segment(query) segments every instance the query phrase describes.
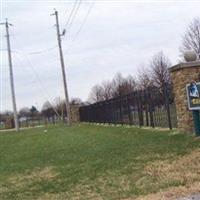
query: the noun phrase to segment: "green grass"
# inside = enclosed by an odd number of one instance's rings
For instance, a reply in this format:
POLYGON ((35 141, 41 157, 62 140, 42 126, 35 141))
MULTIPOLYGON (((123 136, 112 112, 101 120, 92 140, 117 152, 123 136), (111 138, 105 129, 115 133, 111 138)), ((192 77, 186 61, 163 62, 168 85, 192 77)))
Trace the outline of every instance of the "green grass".
POLYGON ((171 162, 175 161, 181 157, 191 153, 200 147, 200 142, 191 136, 184 134, 179 134, 168 131, 148 130, 136 128, 132 128, 90 125, 86 124, 81 124, 70 127, 66 127, 62 125, 49 127, 47 133, 43 132, 45 128, 38 128, 23 130, 19 134, 14 132, 0 133, 0 199, 84 199, 121 199, 131 197, 136 197, 158 191, 161 189, 187 184, 179 180, 171 180, 163 181, 156 177, 149 175, 144 168, 158 161, 167 161, 171 162))

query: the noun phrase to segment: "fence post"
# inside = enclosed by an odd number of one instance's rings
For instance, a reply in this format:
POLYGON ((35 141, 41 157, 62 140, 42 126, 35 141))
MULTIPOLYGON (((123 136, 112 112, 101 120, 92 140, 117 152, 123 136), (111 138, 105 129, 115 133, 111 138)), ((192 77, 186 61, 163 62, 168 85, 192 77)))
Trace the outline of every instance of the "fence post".
POLYGON ((119 99, 119 103, 120 113, 120 122, 123 126, 123 120, 122 107, 122 97, 120 95, 119 99))
POLYGON ((140 108, 139 95, 139 91, 136 91, 135 95, 137 107, 138 115, 139 127, 141 127, 141 116, 140 112, 141 112, 140 108))
POLYGON ((144 101, 145 111, 146 125, 147 126, 149 126, 149 121, 148 108, 148 104, 147 103, 148 97, 146 89, 144 91, 144 101))
POLYGON ((115 106, 114 102, 115 103, 113 99, 112 102, 112 123, 115 124, 115 110, 114 107, 115 109, 114 104, 115 106))
POLYGON ((149 107, 150 121, 151 127, 155 128, 154 119, 152 109, 153 111, 152 100, 151 96, 152 90, 152 89, 148 87, 147 89, 149 102, 149 107))
POLYGON ((117 122, 117 111, 116 98, 113 102, 113 104, 114 110, 113 108, 114 112, 114 123, 116 126, 117 122))
POLYGON ((127 106, 128 110, 127 108, 128 112, 129 124, 130 126, 132 124, 131 111, 129 101, 129 97, 127 94, 126 98, 127 106))
POLYGON ((138 95, 139 101, 139 112, 140 110, 139 114, 140 126, 144 126, 144 120, 143 111, 143 107, 142 100, 143 102, 142 95, 142 91, 139 91, 138 95))
POLYGON ((172 129, 172 125, 170 112, 169 101, 169 95, 168 97, 169 94, 167 88, 167 83, 164 83, 164 96, 165 104, 167 112, 168 124, 170 131, 172 129))

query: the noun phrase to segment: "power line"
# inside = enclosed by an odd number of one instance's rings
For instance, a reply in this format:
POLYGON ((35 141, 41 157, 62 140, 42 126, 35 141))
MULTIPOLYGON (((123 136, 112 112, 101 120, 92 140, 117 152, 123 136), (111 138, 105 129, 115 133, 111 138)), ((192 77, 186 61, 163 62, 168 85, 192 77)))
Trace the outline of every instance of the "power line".
MULTIPOLYGON (((34 65, 32 63, 29 59, 27 55, 22 53, 18 51, 14 51, 17 53, 25 57, 29 65, 24 65, 29 67, 30 67, 30 68, 33 72, 34 73, 36 78, 37 78, 38 82, 43 90, 41 90, 41 94, 45 95, 46 96, 45 100, 46 98, 46 101, 50 101, 47 99, 50 99, 50 96, 48 92, 46 91, 48 91, 44 84, 42 82, 36 70, 35 69, 34 65)), ((57 111, 56 110, 51 103, 50 104, 56 115, 60 118, 61 118, 61 117, 57 111)), ((13 35, 13 36, 18 43, 19 45, 19 43, 15 35, 13 35)))
POLYGON ((74 9, 73 8, 73 13, 70 19, 71 20, 67 20, 70 22, 66 23, 66 25, 64 27, 66 28, 66 32, 68 32, 69 33, 71 28, 76 16, 77 16, 77 14, 81 4, 81 0, 78 1, 78 0, 76 2, 77 7, 76 5, 74 9))
MULTIPOLYGON (((50 99, 50 96, 47 91, 48 91, 47 89, 42 82, 37 72, 34 68, 34 66, 30 60, 29 59, 27 55, 22 53, 18 51, 13 51, 19 54, 24 56, 26 59, 28 63, 29 64, 24 66, 28 67, 27 66, 32 70, 35 75, 36 79, 37 77, 38 83, 39 83, 41 87, 38 88, 42 88, 41 93, 43 95, 47 97, 46 99, 45 97, 46 101, 47 101, 51 104, 50 105, 54 111, 56 115, 60 118, 61 118, 61 117, 54 107, 48 99, 50 99)), ((15 38, 15 41, 18 41, 15 35, 13 33, 13 37, 15 38)))
MULTIPOLYGON (((59 114, 56 110, 52 104, 48 99, 49 98, 50 100, 49 96, 48 98, 44 97, 45 95, 44 96, 44 91, 48 92, 47 91, 47 90, 43 88, 42 89, 42 84, 40 89, 39 87, 40 90, 41 88, 41 93, 43 96, 45 100, 46 101, 47 101, 53 110, 56 115, 61 119, 63 117, 60 115, 59 114)), ((61 127, 57 128, 64 133, 65 133, 65 129, 63 128, 59 128, 61 127)), ((35 71, 31 62, 30 69, 31 69, 35 72, 34 73, 36 72, 35 71), (32 65, 32 68, 31 67, 32 65)), ((38 75, 36 74, 35 73, 36 76, 39 81, 40 83, 41 81, 38 75)), ((25 56, 19 52, 16 53, 19 53, 19 55, 25 56)), ((25 65, 26 67, 28 66, 26 65, 25 65)), ((37 82, 35 81, 34 81, 35 83, 37 82)))
POLYGON ((82 30, 82 29, 86 22, 88 18, 90 13, 91 13, 91 11, 94 6, 95 2, 93 2, 89 8, 87 13, 86 13, 85 17, 82 22, 79 29, 78 30, 72 40, 72 42, 74 42, 82 30))
MULTIPOLYGON (((55 45, 54 46, 42 49, 43 50, 34 51, 30 52, 26 52, 27 55, 38 54, 46 53, 47 52, 52 51, 52 50, 57 48, 59 46, 55 45)), ((11 36, 15 37, 16 39, 16 35, 12 33, 12 30, 11 32, 11 36)))
MULTIPOLYGON (((36 79, 37 79, 39 84, 40 84, 41 94, 46 97, 44 99, 49 102, 56 115, 60 118, 61 118, 61 117, 54 107, 53 106, 49 101, 48 99, 50 99, 50 96, 47 89, 42 82, 37 72, 34 67, 34 66, 30 60, 29 59, 27 55, 23 54, 20 52, 15 52, 25 57, 29 65, 23 65, 27 67, 28 66, 32 71, 35 75, 36 79)), ((35 81, 34 81, 35 83, 37 82, 35 81)))
MULTIPOLYGON (((78 0, 76 0, 73 7, 67 20, 64 26, 65 27, 67 27, 70 21, 74 11, 78 2, 78 0)), ((65 12, 66 14, 66 11, 65 12)))
POLYGON ((31 52, 27 53, 30 55, 35 54, 40 54, 48 52, 58 47, 57 45, 55 46, 54 46, 50 48, 44 49, 40 51, 31 52))
MULTIPOLYGON (((49 65, 50 62, 51 64, 54 63, 58 62, 60 60, 57 58, 55 59, 54 57, 54 59, 50 60, 52 59, 48 59, 48 64, 47 62, 43 63, 44 66, 49 65)), ((14 53, 15 53, 25 56, 25 53, 21 52, 23 51, 15 50, 11 51, 14 53)), ((29 54, 26 54, 27 57, 28 55, 31 56, 29 54)))
POLYGON ((69 33, 70 29, 71 28, 75 18, 76 17, 81 4, 81 0, 79 0, 78 4, 75 11, 72 19, 68 26, 67 30, 69 33))
POLYGON ((72 39, 71 42, 72 42, 68 49, 68 52, 71 47, 72 49, 73 43, 78 37, 84 26, 85 25, 88 18, 91 12, 93 7, 94 7, 95 2, 93 1, 88 10, 79 28, 75 35, 72 39))
MULTIPOLYGON (((12 50, 12 52, 20 53, 21 54, 26 55, 24 54, 29 55, 40 54, 48 52, 58 47, 57 45, 54 46, 50 48, 47 48, 40 51, 36 51, 30 52, 26 53, 28 52, 23 52, 19 50, 12 50)), ((12 36, 14 37, 18 44, 23 44, 18 42, 20 41, 15 37, 17 36, 13 34, 12 36)), ((55 61, 59 61, 57 59, 57 57, 52 61, 51 62, 51 63, 55 61)), ((11 32, 12 34, 12 31, 11 32)))

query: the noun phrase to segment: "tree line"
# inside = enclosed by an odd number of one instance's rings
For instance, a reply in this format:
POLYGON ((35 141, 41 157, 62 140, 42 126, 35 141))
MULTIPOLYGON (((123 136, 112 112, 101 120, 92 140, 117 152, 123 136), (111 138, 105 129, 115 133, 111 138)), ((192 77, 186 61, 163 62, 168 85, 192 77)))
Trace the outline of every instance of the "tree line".
MULTIPOLYGON (((117 73, 112 80, 108 80, 104 81, 100 84, 94 85, 91 90, 89 96, 89 101, 93 103, 105 100, 128 94, 136 90, 146 89, 150 87, 155 87, 162 92, 163 92, 165 84, 171 84, 170 74, 168 69, 171 67, 171 62, 169 58, 161 51, 153 56, 147 66, 142 64, 139 66, 137 78, 130 75, 124 78, 121 73, 117 73)), ((194 18, 192 22, 189 24, 187 29, 185 33, 182 37, 182 43, 179 50, 180 52, 180 62, 184 61, 184 53, 189 50, 194 51, 199 58, 200 54, 200 18, 194 18)))
MULTIPOLYGON (((165 83, 171 83, 170 76, 168 69, 171 65, 170 59, 161 51, 153 56, 148 64, 145 67, 142 63, 139 67, 137 77, 133 77, 132 75, 125 77, 120 73, 117 73, 112 80, 108 80, 104 81, 100 84, 97 84, 93 86, 89 94, 88 102, 84 102, 79 98, 72 98, 70 104, 73 105, 81 105, 106 100, 120 96, 125 95, 139 89, 145 89, 151 86, 157 87, 162 92, 165 83)), ((53 102, 45 101, 40 112, 34 105, 30 108, 26 107, 20 109, 18 113, 20 118, 24 118, 30 120, 39 117, 43 117, 49 120, 57 116, 64 121, 67 114, 66 111, 65 101, 58 97, 53 102)), ((182 43, 179 50, 180 52, 180 62, 184 61, 184 52, 190 50, 194 51, 200 58, 200 18, 194 18, 188 26, 182 38, 182 43)), ((0 113, 0 122, 4 122, 8 117, 12 117, 13 113, 9 111, 4 111, 6 112, 0 113)))
POLYGON ((138 71, 138 77, 134 77, 130 75, 126 77, 123 77, 121 73, 117 73, 112 80, 104 81, 100 84, 93 86, 89 95, 89 101, 92 102, 97 102, 105 100, 109 100, 109 99, 128 94, 136 90, 145 89, 151 86, 155 86, 156 87, 160 90, 162 91, 166 83, 171 83, 170 76, 168 69, 171 65, 169 58, 165 56, 163 52, 161 51, 154 55, 150 63, 148 68, 143 65, 141 65, 138 71))
MULTIPOLYGON (((43 121, 55 123, 56 120, 61 120, 65 121, 67 115, 65 103, 65 100, 60 98, 61 97, 57 97, 53 102, 47 101, 42 105, 42 109, 40 110, 34 106, 28 107, 24 107, 19 110, 18 115, 20 122, 24 122, 26 126, 27 126, 34 123, 34 121, 43 121)), ((0 112, 0 122, 6 123, 6 121, 13 118, 13 112, 10 111, 0 112)), ((80 98, 72 98, 70 102, 70 104, 71 106, 82 105, 83 103, 80 98)))

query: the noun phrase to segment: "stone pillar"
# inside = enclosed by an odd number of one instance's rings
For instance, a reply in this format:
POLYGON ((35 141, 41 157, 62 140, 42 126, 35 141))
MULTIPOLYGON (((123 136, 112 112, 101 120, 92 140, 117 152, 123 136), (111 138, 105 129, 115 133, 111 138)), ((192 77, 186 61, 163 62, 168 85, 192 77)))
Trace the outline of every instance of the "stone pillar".
POLYGON ((192 113, 188 108, 187 98, 186 89, 186 85, 192 82, 193 81, 199 82, 200 80, 200 61, 192 61, 194 62, 181 63, 170 68, 171 75, 172 79, 173 87, 175 98, 175 102, 177 114, 178 129, 185 132, 192 133, 194 132, 194 127, 193 122, 192 113))
POLYGON ((79 111, 79 107, 81 106, 77 105, 72 105, 70 106, 71 116, 71 122, 74 123, 80 122, 79 111))
POLYGON ((8 129, 13 129, 15 127, 14 122, 14 121, 13 117, 8 117, 6 120, 5 124, 5 128, 8 129))

